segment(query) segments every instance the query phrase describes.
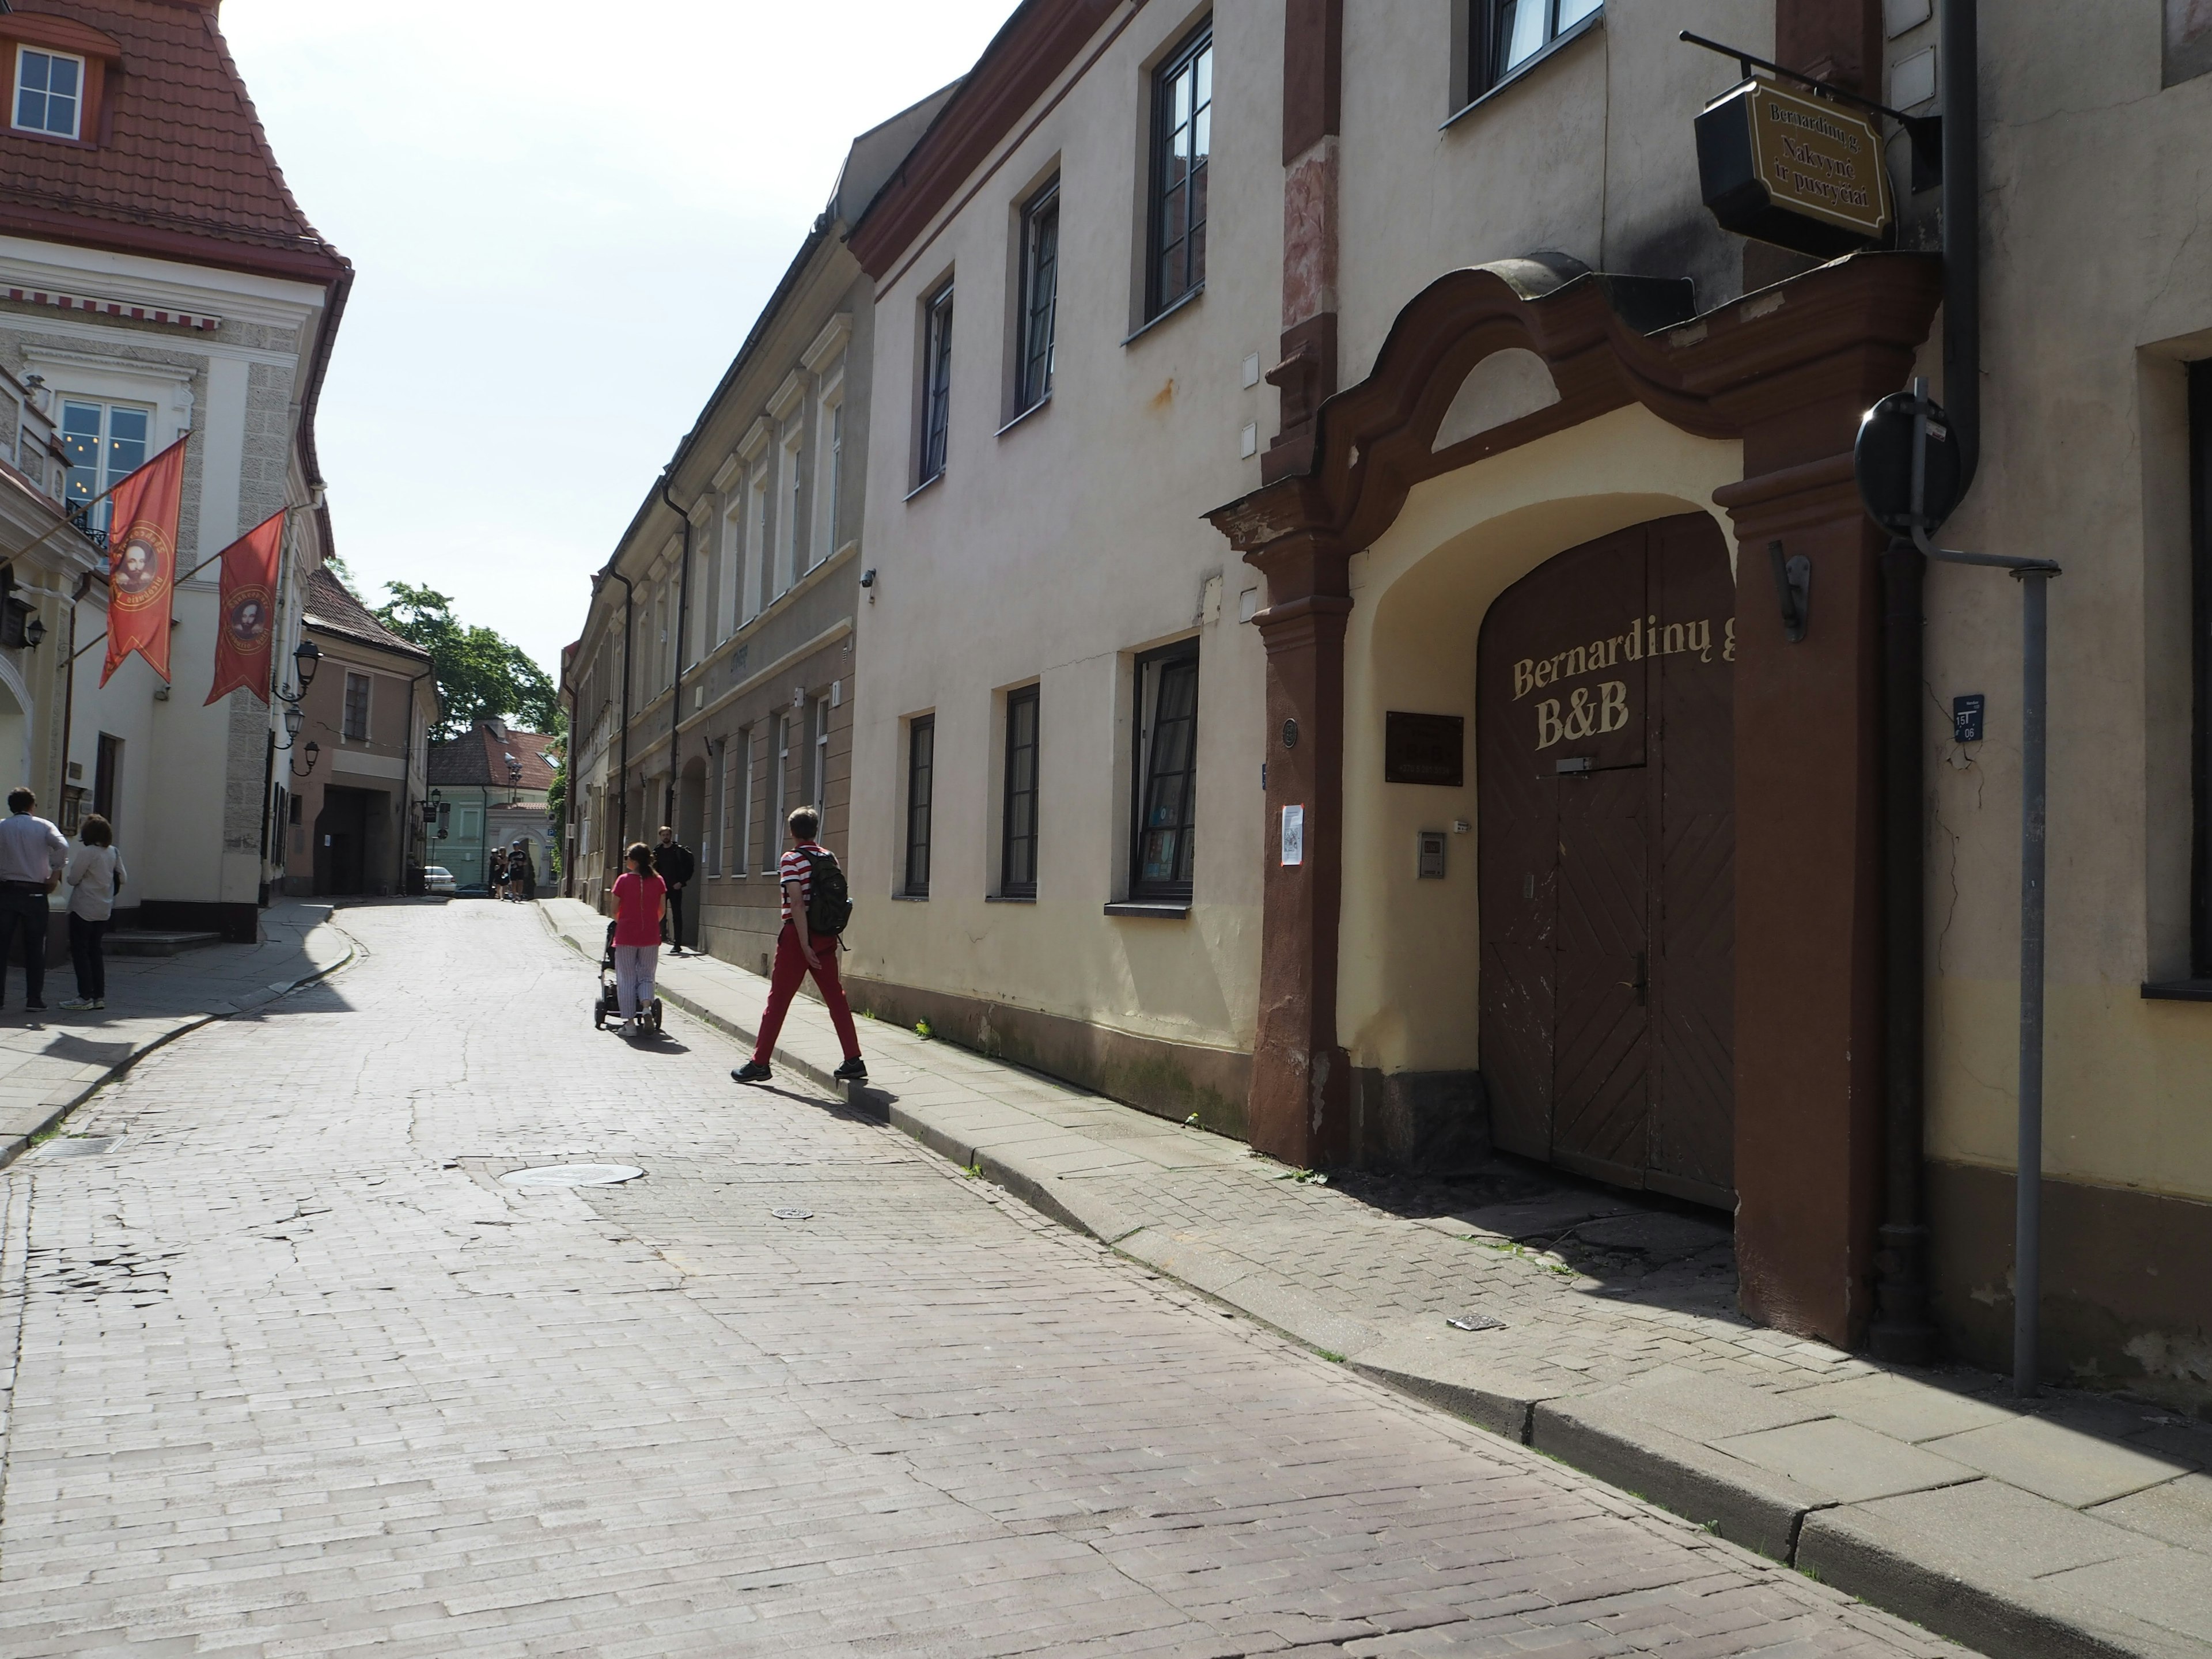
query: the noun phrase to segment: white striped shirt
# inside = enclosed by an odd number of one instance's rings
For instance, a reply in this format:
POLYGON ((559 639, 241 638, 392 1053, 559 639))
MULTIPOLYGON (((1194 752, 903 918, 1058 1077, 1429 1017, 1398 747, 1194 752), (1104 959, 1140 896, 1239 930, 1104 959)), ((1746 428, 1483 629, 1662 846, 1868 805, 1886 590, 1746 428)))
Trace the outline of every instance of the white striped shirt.
POLYGON ((799 889, 802 911, 811 900, 811 864, 806 856, 807 853, 826 855, 825 850, 817 842, 806 842, 784 851, 779 861, 779 885, 783 896, 781 910, 782 919, 787 921, 793 920, 788 884, 797 883, 799 889))

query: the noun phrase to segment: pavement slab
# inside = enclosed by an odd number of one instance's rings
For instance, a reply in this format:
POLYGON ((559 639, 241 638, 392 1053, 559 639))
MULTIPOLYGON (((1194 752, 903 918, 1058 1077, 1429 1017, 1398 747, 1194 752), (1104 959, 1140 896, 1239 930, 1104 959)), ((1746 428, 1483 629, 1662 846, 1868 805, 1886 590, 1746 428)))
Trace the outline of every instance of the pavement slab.
MULTIPOLYGON (((23 1159, 0 1176, 0 1354, 15 1355, 0 1454, 0 1651, 29 1659, 68 1653, 483 1655, 1241 1655, 1447 1639, 1466 1653, 1842 1654, 1933 1659, 1958 1650, 1534 1452, 1407 1398, 954 1166, 802 1075, 742 1091, 727 1081, 742 1050, 717 1026, 674 1013, 661 1039, 631 1042, 591 1027, 592 975, 520 905, 349 912, 363 953, 343 975, 168 1045, 79 1109, 85 1151, 23 1159), (501 1176, 555 1162, 634 1165, 642 1175, 603 1187, 511 1186, 501 1176)), ((1028 1169, 1041 1194, 1100 1185, 1028 1169)))
MULTIPOLYGON (((1892 1541, 1923 1534, 1875 1510, 1899 1494, 2002 1488, 2014 1501, 2078 1510, 2139 1494, 2136 1534, 2175 1547, 2177 1565, 2212 1573, 2212 1525, 2188 1495, 2154 1504, 2146 1491, 2212 1464, 2212 1430, 2131 1402, 2056 1393, 2026 1407, 1979 1372, 1896 1370, 1741 1317, 1725 1222, 1713 1214, 1503 1164, 1454 1182, 1290 1171, 1231 1142, 902 1029, 862 1021, 873 1082, 850 1100, 1043 1213, 1386 1386, 1653 1500, 1726 1539, 1811 1570, 1807 1540, 1899 1610, 1944 1608, 1945 1631, 1995 1651, 2163 1654, 2173 1632, 2142 1620, 2094 1578, 2061 1597, 1970 1551, 1941 1571, 1892 1541), (1069 1143, 1144 1152, 1127 1164, 1091 1160, 1069 1143)), ((748 1042, 766 982, 726 963, 689 957, 663 968, 663 994, 748 1042)), ((823 1083, 842 1056, 819 1003, 802 996, 783 1030, 778 1068, 823 1083)), ((573 901, 541 906, 552 929, 591 956, 605 922, 573 901)))

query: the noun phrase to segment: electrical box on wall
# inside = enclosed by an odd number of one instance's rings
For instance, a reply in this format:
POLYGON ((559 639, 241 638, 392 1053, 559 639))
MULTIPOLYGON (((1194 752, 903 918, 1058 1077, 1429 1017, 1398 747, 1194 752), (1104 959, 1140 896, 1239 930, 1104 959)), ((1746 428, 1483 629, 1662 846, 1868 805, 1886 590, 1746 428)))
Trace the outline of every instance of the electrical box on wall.
POLYGON ((1443 879, 1446 870, 1446 836, 1442 830, 1422 830, 1418 833, 1418 878, 1421 879, 1443 879))

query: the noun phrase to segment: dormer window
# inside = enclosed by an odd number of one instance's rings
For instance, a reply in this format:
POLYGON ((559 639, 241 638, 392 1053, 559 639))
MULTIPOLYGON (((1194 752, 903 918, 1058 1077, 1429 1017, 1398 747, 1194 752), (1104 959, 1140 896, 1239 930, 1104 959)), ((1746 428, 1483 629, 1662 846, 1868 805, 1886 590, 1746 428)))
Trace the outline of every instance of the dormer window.
POLYGON ((85 61, 82 58, 22 46, 17 49, 13 126, 17 130, 33 131, 70 139, 80 138, 85 79, 85 61))

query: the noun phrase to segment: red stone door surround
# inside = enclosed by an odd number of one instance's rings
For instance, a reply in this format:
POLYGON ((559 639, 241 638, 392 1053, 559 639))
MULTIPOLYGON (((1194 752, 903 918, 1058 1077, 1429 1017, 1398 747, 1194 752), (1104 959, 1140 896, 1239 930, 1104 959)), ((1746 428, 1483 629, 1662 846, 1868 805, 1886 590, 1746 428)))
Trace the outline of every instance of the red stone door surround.
POLYGON ((1636 402, 1692 434, 1743 441, 1745 480, 1718 493, 1739 539, 1739 657, 1735 669, 1737 872, 1735 1046, 1737 1251, 1745 1311, 1765 1322, 1850 1346, 1869 1319, 1881 1158, 1878 537, 1858 506, 1849 451, 1863 410, 1905 381, 1938 303, 1941 265, 1930 256, 1874 252, 1839 261, 1648 336, 1623 319, 1610 281, 1518 260, 1447 273, 1402 308, 1367 379, 1327 399, 1315 417, 1313 463, 1208 515, 1267 580, 1269 604, 1256 617, 1267 650, 1267 811, 1261 966, 1249 1121, 1253 1145, 1301 1168, 1341 1161, 1350 1144, 1349 1062, 1334 1030, 1343 827, 1343 682, 1349 559, 1394 522, 1413 484, 1636 402), (1516 346, 1544 358, 1561 392, 1559 404, 1431 454, 1434 436, 1468 373, 1486 356, 1516 346), (1804 641, 1785 644, 1765 572, 1771 539, 1816 566, 1814 617, 1804 641), (1304 806, 1304 861, 1280 863, 1274 828, 1285 805, 1304 806))

